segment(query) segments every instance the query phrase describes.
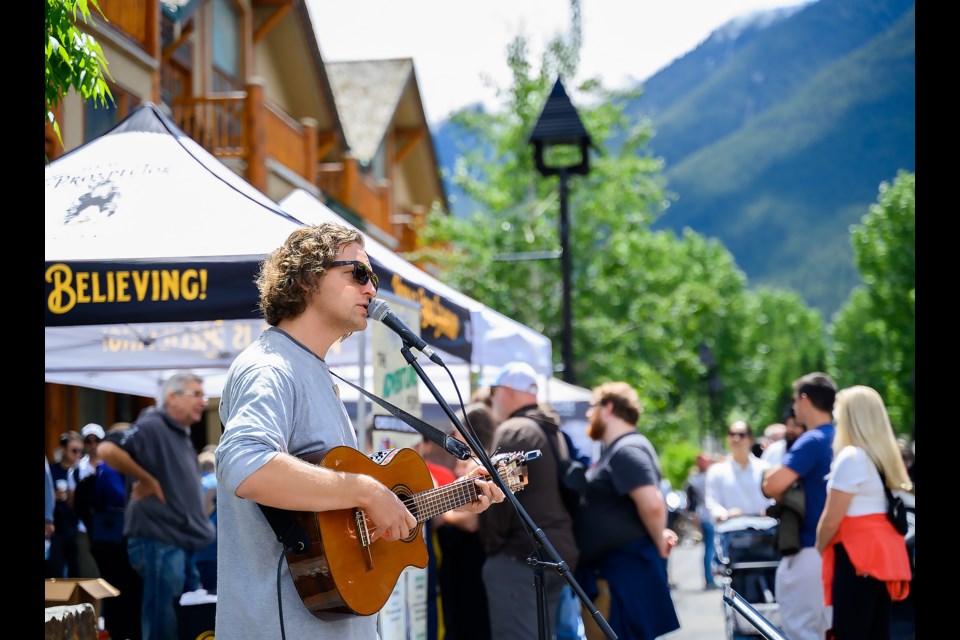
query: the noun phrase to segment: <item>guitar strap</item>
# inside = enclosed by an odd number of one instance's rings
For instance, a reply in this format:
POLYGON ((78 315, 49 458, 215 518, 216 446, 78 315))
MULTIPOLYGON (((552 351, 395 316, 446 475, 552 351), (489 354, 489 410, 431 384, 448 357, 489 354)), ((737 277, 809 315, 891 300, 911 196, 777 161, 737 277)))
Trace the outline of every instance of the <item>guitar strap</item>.
MULTIPOLYGON (((308 551, 311 543, 309 535, 297 523, 288 511, 257 503, 285 551, 302 554, 308 551)), ((393 415, 414 428, 427 438, 450 451, 447 440, 453 440, 456 445, 460 442, 413 415, 341 377, 330 370, 331 375, 346 383, 389 411, 393 415)), ((221 432, 225 432, 225 426, 221 419, 221 432)))
POLYGON ((401 420, 415 429, 431 441, 450 452, 460 449, 460 441, 434 427, 428 423, 381 398, 367 391, 361 387, 339 376, 331 370, 331 375, 346 383, 382 407, 401 420))

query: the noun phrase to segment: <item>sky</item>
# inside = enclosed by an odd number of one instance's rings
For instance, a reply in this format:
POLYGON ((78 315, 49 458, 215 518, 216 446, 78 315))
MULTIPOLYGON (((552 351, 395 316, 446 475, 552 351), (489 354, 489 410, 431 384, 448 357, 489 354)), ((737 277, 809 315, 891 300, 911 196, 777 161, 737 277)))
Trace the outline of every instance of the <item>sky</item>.
MULTIPOLYGON (((308 0, 322 57, 328 62, 369 59, 412 58, 427 120, 435 125, 457 109, 480 102, 493 109, 498 106, 495 92, 482 80, 485 74, 502 87, 508 86, 510 78, 506 60, 507 45, 519 32, 527 36, 532 63, 538 64, 545 44, 556 35, 568 31, 570 20, 569 0, 484 0, 478 3, 455 0, 308 0)), ((621 88, 645 80, 704 41, 713 30, 734 18, 759 10, 806 4, 810 0, 581 0, 583 31, 579 78, 599 76, 607 88, 621 88)), ((571 83, 564 79, 569 92, 571 83)))

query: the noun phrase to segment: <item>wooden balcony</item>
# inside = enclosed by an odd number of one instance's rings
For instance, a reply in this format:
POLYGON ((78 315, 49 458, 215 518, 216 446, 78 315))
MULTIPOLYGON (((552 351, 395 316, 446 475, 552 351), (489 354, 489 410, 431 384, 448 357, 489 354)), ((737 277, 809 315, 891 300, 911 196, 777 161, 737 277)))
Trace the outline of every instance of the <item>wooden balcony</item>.
POLYGON ((318 163, 322 147, 329 148, 331 142, 325 139, 322 146, 313 121, 297 122, 282 110, 262 97, 262 87, 250 84, 246 91, 177 98, 172 101, 173 119, 183 131, 217 158, 235 158, 244 161, 247 167, 246 180, 262 191, 266 190, 266 161, 268 157, 292 170, 357 213, 362 219, 392 235, 394 227, 391 217, 391 194, 388 186, 362 173, 357 162, 350 158, 334 163, 318 163))
MULTIPOLYGON (((155 56, 159 51, 159 10, 158 0, 147 0, 139 2, 131 2, 127 0, 98 0, 98 4, 110 28, 120 32, 140 46, 148 55, 155 56)), ((91 7, 91 12, 95 20, 102 20, 96 10, 91 7)))
POLYGON ((173 99, 172 110, 173 119, 185 133, 218 158, 240 158, 246 160, 249 152, 248 132, 245 123, 246 91, 209 96, 185 97, 173 99))
POLYGON ((219 159, 232 158, 243 160, 247 168, 246 180, 262 191, 266 191, 266 157, 274 159, 312 182, 314 178, 317 151, 316 146, 317 135, 314 127, 297 123, 280 109, 264 100, 262 86, 251 84, 243 91, 174 98, 171 106, 174 120, 183 131, 219 159))
POLYGON ((331 163, 323 163, 319 164, 315 182, 321 189, 357 212, 367 222, 376 226, 392 235, 392 222, 390 218, 390 194, 389 187, 362 173, 356 160, 349 158, 343 162, 331 163))

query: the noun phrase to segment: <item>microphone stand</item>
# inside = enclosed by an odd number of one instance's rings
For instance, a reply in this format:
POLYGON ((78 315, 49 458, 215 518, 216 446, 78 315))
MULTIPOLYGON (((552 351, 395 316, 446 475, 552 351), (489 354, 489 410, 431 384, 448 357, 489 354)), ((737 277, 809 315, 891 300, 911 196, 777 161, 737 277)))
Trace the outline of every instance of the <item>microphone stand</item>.
POLYGON ((533 520, 520 503, 513 491, 508 488, 483 447, 474 436, 472 431, 465 428, 424 371, 409 348, 417 348, 404 339, 401 354, 414 369, 458 431, 473 450, 478 458, 514 508, 524 526, 535 542, 536 547, 526 561, 533 569, 537 601, 538 633, 540 640, 546 640, 547 618, 548 607, 545 595, 544 576, 544 568, 548 567, 557 571, 569 584, 585 607, 591 612, 591 616, 608 640, 617 640, 617 636, 574 577, 568 565, 559 555, 542 530, 533 520), (548 560, 542 560, 545 550, 548 560))

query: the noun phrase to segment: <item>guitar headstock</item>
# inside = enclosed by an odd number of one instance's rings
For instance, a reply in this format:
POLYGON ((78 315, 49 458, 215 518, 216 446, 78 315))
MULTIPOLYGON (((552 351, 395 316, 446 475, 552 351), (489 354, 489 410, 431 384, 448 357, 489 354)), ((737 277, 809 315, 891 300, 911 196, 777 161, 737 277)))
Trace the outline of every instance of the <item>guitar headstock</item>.
POLYGON ((492 456, 491 461, 497 469, 500 476, 508 488, 514 493, 523 489, 528 483, 527 467, 525 463, 527 459, 525 452, 506 452, 492 456))

